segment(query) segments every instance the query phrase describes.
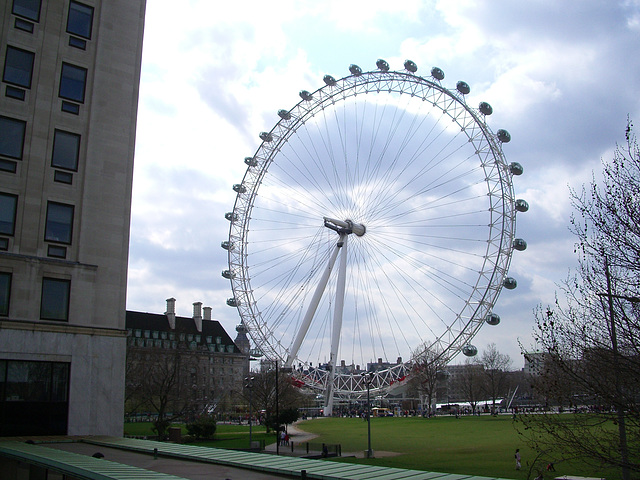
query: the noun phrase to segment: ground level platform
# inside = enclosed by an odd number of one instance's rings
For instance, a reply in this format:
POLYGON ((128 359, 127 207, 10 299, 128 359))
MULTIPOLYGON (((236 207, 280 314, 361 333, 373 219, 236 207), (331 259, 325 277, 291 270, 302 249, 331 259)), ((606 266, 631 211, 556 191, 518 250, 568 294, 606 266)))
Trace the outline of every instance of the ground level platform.
POLYGON ((33 439, 29 442, 4 439, 0 441, 0 461, 11 459, 75 477, 84 480, 200 480, 229 479, 266 480, 284 478, 301 478, 327 480, 491 480, 486 477, 442 473, 317 460, 267 453, 246 452, 173 443, 115 437, 93 437, 33 439))

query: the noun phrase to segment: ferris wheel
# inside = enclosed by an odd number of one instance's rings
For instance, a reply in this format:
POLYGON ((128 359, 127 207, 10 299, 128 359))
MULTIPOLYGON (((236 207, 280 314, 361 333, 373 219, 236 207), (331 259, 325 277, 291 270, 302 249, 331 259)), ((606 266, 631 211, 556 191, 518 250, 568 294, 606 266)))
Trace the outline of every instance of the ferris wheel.
POLYGON ((260 133, 261 143, 253 156, 245 158, 247 168, 242 182, 232 186, 237 194, 233 210, 225 215, 230 222, 229 238, 221 244, 228 251, 229 267, 221 273, 230 280, 233 294, 226 304, 236 308, 255 346, 268 359, 290 368, 296 381, 325 394, 325 414, 330 414, 334 398, 356 397, 368 388, 384 391, 400 384, 407 377, 412 359, 429 351, 446 363, 461 351, 470 357, 478 352, 471 340, 484 324, 497 325, 501 319, 493 310, 502 287, 513 289, 517 282, 507 274, 513 250, 525 250, 526 241, 515 238, 516 211, 527 211, 527 201, 515 199, 512 178, 524 171, 519 163, 507 163, 501 147, 511 139, 506 129, 493 133, 485 122, 493 107, 482 101, 476 109, 466 103, 471 87, 460 81, 453 90, 443 87, 444 72, 435 66, 428 77, 418 76, 416 63, 406 60, 403 71, 392 71, 385 60, 376 61, 377 70, 365 72, 355 64, 349 67, 350 75, 338 79, 326 74, 323 86, 312 92, 300 91, 300 101, 291 109, 278 111, 279 120, 270 131, 260 133))

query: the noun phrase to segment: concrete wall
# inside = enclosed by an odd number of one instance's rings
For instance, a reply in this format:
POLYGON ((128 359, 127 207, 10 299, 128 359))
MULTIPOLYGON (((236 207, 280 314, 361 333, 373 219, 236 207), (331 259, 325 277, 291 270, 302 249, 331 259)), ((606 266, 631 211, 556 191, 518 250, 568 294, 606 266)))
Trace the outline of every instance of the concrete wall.
POLYGON ((94 6, 93 28, 84 50, 70 46, 66 26, 69 0, 43 0, 39 19, 32 34, 15 27, 16 16, 12 14, 12 0, 0 0, 0 68, 3 64, 7 45, 36 53, 31 88, 25 91, 25 101, 5 97, 5 83, 0 84, 0 115, 27 121, 23 158, 17 161, 15 173, 0 171, 0 191, 18 195, 15 235, 9 237, 9 249, 0 253, 0 271, 12 272, 12 281, 9 316, 0 319, 0 358, 55 361, 68 361, 71 365, 68 433, 122 435, 126 339, 125 330, 126 291, 133 161, 144 20, 145 0, 81 0, 82 4, 94 6), (47 256, 51 242, 44 241, 44 233, 48 200, 74 205, 73 235, 64 259, 47 256), (81 134, 79 165, 71 184, 55 182, 56 169, 50 165, 55 128, 81 134), (70 279, 71 287, 68 322, 54 322, 39 319, 43 276, 70 279), (77 116, 61 110, 63 99, 58 97, 61 70, 63 61, 87 69, 86 94, 77 116))

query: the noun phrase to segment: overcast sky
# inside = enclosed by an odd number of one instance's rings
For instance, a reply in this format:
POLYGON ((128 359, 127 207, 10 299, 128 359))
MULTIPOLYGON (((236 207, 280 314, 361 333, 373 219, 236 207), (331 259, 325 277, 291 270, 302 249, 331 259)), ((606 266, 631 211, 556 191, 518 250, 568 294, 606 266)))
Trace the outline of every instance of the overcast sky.
POLYGON ((223 215, 232 209, 236 195, 230 187, 242 179, 246 166, 242 159, 253 154, 261 142, 257 134, 274 126, 279 108, 290 109, 299 101, 298 91, 321 88, 323 75, 347 76, 350 63, 358 64, 364 71, 375 69, 376 58, 387 59, 392 69, 401 70, 406 58, 418 64, 417 74, 427 76, 434 65, 445 70, 443 85, 453 89, 459 79, 467 82, 475 95, 492 104, 494 111, 488 122, 493 130, 505 128, 513 140, 503 148, 508 161, 523 164, 525 174, 514 179, 516 197, 528 200, 530 211, 517 217, 517 236, 527 240, 528 250, 514 253, 509 274, 518 280, 518 289, 503 291, 494 310, 503 318, 499 327, 484 327, 473 342, 481 352, 491 341, 513 358, 515 368, 523 367, 518 340, 529 346, 535 305, 552 303, 558 284, 576 264, 569 224, 571 212, 569 188, 579 189, 601 171, 601 159, 609 160, 616 143, 623 142, 627 115, 640 122, 640 0, 513 1, 509 0, 368 2, 345 1, 213 2, 206 0, 183 0, 178 9, 172 0, 147 1, 135 162, 127 309, 163 314, 169 296, 177 299, 177 315, 191 316, 193 302, 204 302, 233 338, 239 319, 237 311, 225 304, 232 291, 220 272, 227 267, 227 255, 219 243, 228 237, 229 224, 223 215))

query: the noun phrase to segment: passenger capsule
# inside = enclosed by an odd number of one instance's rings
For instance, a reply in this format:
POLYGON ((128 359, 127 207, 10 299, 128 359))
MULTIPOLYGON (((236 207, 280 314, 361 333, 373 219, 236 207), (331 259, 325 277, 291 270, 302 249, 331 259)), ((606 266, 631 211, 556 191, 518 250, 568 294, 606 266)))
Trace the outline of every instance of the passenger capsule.
POLYGON ((489 103, 485 102, 481 102, 479 105, 479 110, 482 114, 487 116, 492 114, 493 112, 492 106, 489 103))
POLYGON ((246 191, 246 187, 242 184, 234 184, 233 187, 232 187, 235 192, 240 193, 245 193, 246 191))
POLYGON ((468 344, 463 347, 462 351, 465 356, 470 357, 476 356, 478 352, 477 347, 471 344, 468 344))
POLYGON ((528 203, 525 200, 521 199, 517 199, 515 202, 515 209, 520 212, 524 212, 528 211, 529 207, 528 203))
POLYGON ((334 86, 336 83, 336 81, 334 77, 330 75, 325 75, 323 78, 324 83, 329 86, 334 86))
POLYGON ((233 297, 226 299, 226 302, 228 306, 235 307, 239 306, 240 302, 239 302, 233 297))
POLYGON ((509 169, 512 174, 517 176, 522 174, 523 173, 523 169, 522 165, 516 162, 512 162, 509 166, 509 169))
POLYGON ((257 161, 254 157, 245 157, 244 162, 247 165, 251 167, 253 167, 257 166, 258 162, 257 161))
POLYGON ((289 111, 282 109, 277 112, 281 119, 282 118, 284 120, 290 120, 291 118, 291 114, 289 111))
POLYGON ((358 65, 353 64, 349 66, 349 70, 353 76, 359 76, 362 74, 362 70, 361 69, 358 65))
POLYGON ((224 241, 222 242, 221 243, 221 247, 226 250, 230 251, 234 249, 234 245, 233 242, 228 241, 224 241))
POLYGON ((437 80, 443 80, 445 76, 443 70, 438 67, 433 67, 431 70, 431 76, 437 80))
POLYGON ((404 62, 404 66, 406 70, 412 73, 414 73, 416 72, 418 68, 415 62, 414 62, 410 60, 407 60, 404 62))
POLYGON ((267 143, 273 141, 273 139, 272 135, 268 132, 261 132, 259 135, 260 139, 267 143))
POLYGON ((299 96, 305 101, 309 101, 313 99, 313 97, 311 93, 305 90, 303 90, 299 92, 299 96))
POLYGON ((503 286, 508 289, 511 290, 515 289, 517 286, 517 282, 514 278, 510 277, 506 277, 503 282, 503 286))
POLYGON ((522 251, 526 250, 527 246, 527 244, 525 240, 520 238, 516 238, 513 242, 513 247, 515 250, 522 251))
POLYGON ((225 218, 230 221, 236 221, 238 218, 237 214, 236 214, 232 212, 228 212, 226 213, 225 214, 225 218))
POLYGON ((376 62, 376 65, 380 71, 387 72, 389 71, 389 63, 382 59, 378 59, 376 62))
POLYGON ((501 129, 497 131, 497 136, 498 140, 502 143, 508 143, 511 139, 509 132, 503 129, 501 129))
POLYGON ((235 274, 231 271, 229 270, 223 270, 221 274, 223 278, 230 279, 231 279, 235 278, 235 274))
POLYGON ((462 81, 458 81, 456 87, 456 88, 461 94, 466 95, 466 94, 470 93, 470 87, 466 82, 462 81))
POLYGON ((501 319, 500 320, 500 316, 494 313, 488 314, 485 320, 488 325, 490 325, 494 326, 499 324, 501 319))

